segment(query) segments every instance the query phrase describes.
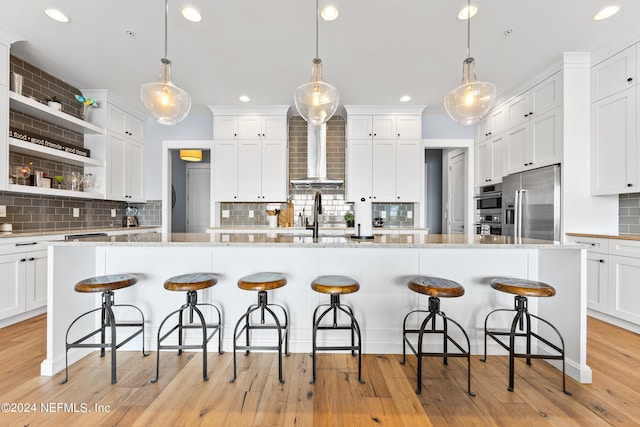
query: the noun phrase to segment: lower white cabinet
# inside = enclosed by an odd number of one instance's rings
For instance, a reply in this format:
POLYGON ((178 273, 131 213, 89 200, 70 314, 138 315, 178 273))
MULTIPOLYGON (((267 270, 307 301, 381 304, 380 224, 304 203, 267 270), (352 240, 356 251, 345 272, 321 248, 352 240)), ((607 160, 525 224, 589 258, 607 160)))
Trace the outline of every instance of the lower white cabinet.
POLYGON ((47 251, 42 249, 21 252, 19 247, 15 247, 15 252, 10 252, 3 250, 0 256, 0 293, 0 320, 2 320, 25 313, 32 310, 46 306, 47 302, 47 251))
POLYGON ((589 245, 587 256, 587 306, 590 315, 597 317, 621 327, 636 331, 640 330, 640 280, 640 241, 586 237, 569 236, 568 241, 589 245))

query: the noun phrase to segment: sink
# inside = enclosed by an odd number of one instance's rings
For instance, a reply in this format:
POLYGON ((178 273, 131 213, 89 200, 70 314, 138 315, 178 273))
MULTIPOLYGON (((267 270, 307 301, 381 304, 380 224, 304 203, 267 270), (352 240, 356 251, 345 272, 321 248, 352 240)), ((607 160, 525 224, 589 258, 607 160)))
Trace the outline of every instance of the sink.
POLYGON ((303 243, 319 243, 330 244, 328 243, 341 244, 346 243, 351 241, 350 237, 343 234, 337 235, 320 235, 318 238, 314 239, 310 231, 309 233, 295 233, 297 234, 289 233, 278 233, 278 240, 282 242, 303 243))

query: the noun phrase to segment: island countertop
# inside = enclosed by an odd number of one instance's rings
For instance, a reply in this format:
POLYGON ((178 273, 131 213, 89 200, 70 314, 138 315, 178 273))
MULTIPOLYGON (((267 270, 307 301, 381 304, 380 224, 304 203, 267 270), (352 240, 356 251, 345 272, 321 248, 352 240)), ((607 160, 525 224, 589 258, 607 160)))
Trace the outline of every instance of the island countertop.
POLYGON ((422 232, 395 234, 375 234, 374 239, 368 240, 353 239, 350 235, 327 235, 314 239, 310 234, 272 233, 257 232, 253 233, 219 232, 215 233, 178 233, 164 234, 160 233, 128 234, 87 238, 62 242, 50 242, 54 245, 123 246, 255 246, 300 247, 379 248, 426 248, 430 247, 447 248, 534 248, 582 248, 575 244, 566 245, 552 241, 532 239, 517 239, 507 236, 451 234, 430 234, 422 232))

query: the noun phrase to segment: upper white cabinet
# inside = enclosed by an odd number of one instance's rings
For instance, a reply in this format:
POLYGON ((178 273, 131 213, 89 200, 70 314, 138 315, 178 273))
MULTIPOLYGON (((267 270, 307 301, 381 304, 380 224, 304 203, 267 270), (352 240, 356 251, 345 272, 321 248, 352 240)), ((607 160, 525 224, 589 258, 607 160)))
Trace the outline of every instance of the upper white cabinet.
POLYGON ((632 87, 593 103, 591 107, 591 192, 595 195, 630 193, 638 192, 638 165, 640 164, 637 133, 638 112, 636 87, 632 87))
POLYGON ((562 158, 562 112, 559 108, 546 113, 532 117, 527 123, 508 129, 505 135, 505 175, 561 162, 562 158))
POLYGON ((220 201, 254 202, 256 201, 269 202, 286 201, 288 192, 288 143, 287 106, 264 106, 257 109, 247 109, 231 106, 209 106, 213 113, 214 137, 214 146, 212 163, 214 177, 213 200, 220 201))
POLYGON ((559 107, 562 103, 562 84, 561 80, 562 74, 558 72, 534 86, 521 95, 508 102, 506 106, 506 111, 507 129, 508 129, 531 120, 555 108, 559 107))
POLYGON ((384 107, 346 106, 347 114, 346 179, 346 197, 350 202, 363 197, 369 198, 374 202, 418 202, 420 197, 420 148, 422 113, 424 107, 420 106, 409 109, 403 108, 401 112, 392 112, 398 107, 389 107, 386 112, 384 107))
POLYGON ((502 178, 504 173, 503 168, 503 150, 504 134, 500 134, 488 140, 483 141, 476 145, 476 186, 490 185, 502 182, 502 178))
POLYGON ((638 88, 636 75, 638 68, 637 45, 634 45, 593 66, 591 73, 592 94, 591 115, 591 194, 598 195, 632 193, 640 191, 639 173, 640 169, 640 139, 637 127, 640 122, 640 111, 637 92, 638 88))
POLYGON ((144 164, 144 144, 134 140, 124 137, 119 134, 109 132, 107 143, 107 166, 108 170, 107 179, 107 199, 134 202, 144 202, 144 164))
POLYGON ((478 124, 476 142, 480 142, 494 137, 505 131, 506 127, 506 119, 505 106, 501 105, 489 112, 485 118, 478 124))
POLYGON ((637 46, 634 45, 593 66, 591 70, 591 101, 594 102, 634 86, 637 84, 638 57, 637 52, 637 46))
POLYGON ((143 141, 143 122, 135 117, 129 114, 123 110, 111 104, 107 104, 107 109, 108 123, 107 127, 109 131, 119 134, 138 141, 143 141))

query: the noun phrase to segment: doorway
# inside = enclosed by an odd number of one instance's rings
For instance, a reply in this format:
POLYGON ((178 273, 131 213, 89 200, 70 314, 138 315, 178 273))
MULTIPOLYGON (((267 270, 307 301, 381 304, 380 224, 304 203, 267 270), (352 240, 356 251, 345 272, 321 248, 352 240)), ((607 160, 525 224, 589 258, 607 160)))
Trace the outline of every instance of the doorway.
POLYGON ((447 202, 446 206, 447 234, 463 234, 465 230, 466 194, 466 182, 465 178, 466 172, 466 152, 459 150, 454 150, 447 153, 448 160, 447 183, 447 202))
POLYGON ((210 175, 211 170, 210 163, 188 163, 186 170, 186 233, 204 233, 210 225, 210 202, 211 198, 210 175))

